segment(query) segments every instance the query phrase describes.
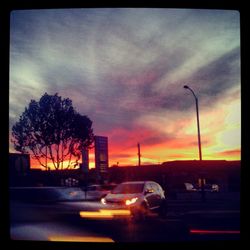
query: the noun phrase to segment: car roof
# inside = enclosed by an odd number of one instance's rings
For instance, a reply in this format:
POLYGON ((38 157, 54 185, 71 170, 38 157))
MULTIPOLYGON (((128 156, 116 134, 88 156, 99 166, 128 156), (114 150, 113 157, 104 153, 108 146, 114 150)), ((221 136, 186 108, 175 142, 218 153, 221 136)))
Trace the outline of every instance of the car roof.
POLYGON ((19 187, 10 187, 10 189, 28 189, 26 190, 33 189, 42 189, 40 190, 45 189, 63 189, 68 188, 72 188, 74 187, 59 186, 23 186, 23 187, 21 186, 19 187))
POLYGON ((127 182, 123 182, 119 184, 139 184, 152 183, 157 183, 153 181, 125 181, 127 182))

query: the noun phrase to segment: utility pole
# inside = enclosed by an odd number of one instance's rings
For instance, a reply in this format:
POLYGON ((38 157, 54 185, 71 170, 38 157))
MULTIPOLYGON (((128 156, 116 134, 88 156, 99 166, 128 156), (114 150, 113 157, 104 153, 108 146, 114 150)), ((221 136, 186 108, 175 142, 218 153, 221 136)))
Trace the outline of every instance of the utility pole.
POLYGON ((137 144, 138 150, 138 166, 141 166, 141 158, 140 147, 140 143, 137 144))

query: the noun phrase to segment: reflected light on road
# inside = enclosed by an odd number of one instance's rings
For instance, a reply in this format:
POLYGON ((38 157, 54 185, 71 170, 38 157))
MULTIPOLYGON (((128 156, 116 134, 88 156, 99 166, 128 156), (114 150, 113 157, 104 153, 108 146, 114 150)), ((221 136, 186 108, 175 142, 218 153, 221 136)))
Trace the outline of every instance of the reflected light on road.
POLYGON ((115 242, 110 238, 106 237, 102 237, 80 236, 60 236, 54 235, 49 237, 49 241, 59 241, 76 242, 115 242))
POLYGON ((80 217, 85 218, 92 218, 99 219, 97 218, 106 219, 111 219, 115 217, 113 216, 130 216, 130 210, 106 210, 102 209, 98 211, 80 211, 80 217))
POLYGON ((204 230, 194 229, 190 229, 190 233, 193 234, 240 234, 240 231, 238 230, 204 230))

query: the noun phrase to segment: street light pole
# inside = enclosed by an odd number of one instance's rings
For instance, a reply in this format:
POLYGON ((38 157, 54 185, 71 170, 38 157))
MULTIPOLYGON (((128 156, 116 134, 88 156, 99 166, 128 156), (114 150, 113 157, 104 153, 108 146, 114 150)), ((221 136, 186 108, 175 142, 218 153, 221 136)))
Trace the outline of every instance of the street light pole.
MULTIPOLYGON (((201 145, 200 132, 199 117, 198 100, 198 99, 194 92, 189 86, 185 85, 184 84, 184 88, 190 90, 192 93, 195 99, 196 107, 197 122, 198 138, 199 157, 199 160, 202 161, 202 156, 201 145)), ((206 198, 205 197, 205 186, 204 188, 205 183, 205 179, 202 175, 201 182, 201 196, 202 202, 205 202, 206 198)))
POLYGON ((199 158, 201 162, 202 160, 202 156, 201 145, 200 132, 199 117, 198 101, 198 99, 194 92, 189 86, 185 85, 184 86, 185 89, 189 89, 192 93, 195 99, 196 107, 197 122, 198 138, 198 142, 199 154, 199 158))

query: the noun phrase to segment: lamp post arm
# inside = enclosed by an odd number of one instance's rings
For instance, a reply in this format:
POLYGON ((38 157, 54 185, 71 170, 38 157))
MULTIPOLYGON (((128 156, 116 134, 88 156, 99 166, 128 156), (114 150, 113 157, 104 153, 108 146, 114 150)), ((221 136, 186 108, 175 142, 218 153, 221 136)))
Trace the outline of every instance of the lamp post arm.
POLYGON ((198 99, 194 92, 189 86, 186 85, 183 87, 191 91, 195 99, 196 108, 197 122, 198 138, 198 142, 199 154, 199 158, 201 162, 202 159, 201 145, 200 132, 199 116, 198 102, 198 99))
POLYGON ((194 92, 191 88, 188 87, 188 88, 192 93, 196 101, 196 102, 198 106, 198 99, 194 92))

